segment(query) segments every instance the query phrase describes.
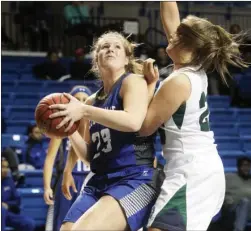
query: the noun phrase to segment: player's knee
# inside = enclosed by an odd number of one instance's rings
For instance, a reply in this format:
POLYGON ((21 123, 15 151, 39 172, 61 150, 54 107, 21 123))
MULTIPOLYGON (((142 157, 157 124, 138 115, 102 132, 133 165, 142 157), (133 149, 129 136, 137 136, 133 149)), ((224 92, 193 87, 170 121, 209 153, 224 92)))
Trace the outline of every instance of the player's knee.
POLYGON ((60 228, 60 231, 68 231, 72 230, 73 224, 74 223, 66 222, 62 224, 60 228))
POLYGON ((23 219, 21 224, 20 225, 20 229, 23 230, 30 231, 34 231, 36 227, 36 224, 34 220, 27 217, 28 218, 23 219))

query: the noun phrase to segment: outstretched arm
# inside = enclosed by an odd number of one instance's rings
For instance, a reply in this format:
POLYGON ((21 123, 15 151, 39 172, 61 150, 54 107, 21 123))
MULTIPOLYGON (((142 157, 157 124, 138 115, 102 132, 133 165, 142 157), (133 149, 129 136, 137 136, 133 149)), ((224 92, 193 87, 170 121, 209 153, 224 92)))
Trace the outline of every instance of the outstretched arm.
POLYGON ((160 9, 161 19, 167 38, 168 42, 171 37, 176 31, 180 23, 180 17, 178 7, 176 2, 171 2, 167 1, 169 2, 160 2, 160 9))

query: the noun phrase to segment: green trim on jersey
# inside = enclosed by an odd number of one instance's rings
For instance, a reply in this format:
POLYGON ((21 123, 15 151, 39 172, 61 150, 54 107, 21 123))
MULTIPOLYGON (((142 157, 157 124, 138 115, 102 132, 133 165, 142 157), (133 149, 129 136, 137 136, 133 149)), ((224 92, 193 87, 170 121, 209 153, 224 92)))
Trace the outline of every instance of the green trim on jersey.
POLYGON ((172 118, 173 116, 173 120, 176 125, 179 129, 181 129, 184 119, 186 108, 186 103, 187 102, 183 103, 173 115, 172 118))
POLYGON ((207 99, 206 101, 206 96, 204 92, 202 92, 201 97, 199 103, 200 108, 205 108, 205 110, 201 115, 199 119, 199 120, 201 131, 210 131, 210 127, 208 118, 209 112, 208 106, 206 105, 207 99))
POLYGON ((177 211, 182 218, 184 223, 185 227, 187 226, 187 212, 186 193, 187 185, 185 184, 179 189, 167 203, 163 208, 158 214, 155 219, 156 221, 156 218, 161 216, 165 217, 165 215, 168 215, 170 210, 173 211, 177 211))

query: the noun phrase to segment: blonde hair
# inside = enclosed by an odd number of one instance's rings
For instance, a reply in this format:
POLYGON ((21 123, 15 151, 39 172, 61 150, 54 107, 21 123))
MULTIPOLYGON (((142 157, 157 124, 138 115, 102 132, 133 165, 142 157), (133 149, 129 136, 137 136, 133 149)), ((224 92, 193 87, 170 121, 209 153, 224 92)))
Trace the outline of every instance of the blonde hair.
POLYGON ((194 16, 187 16, 181 23, 177 29, 177 40, 175 41, 175 45, 180 45, 182 49, 186 49, 191 50, 192 48, 193 56, 191 62, 184 64, 187 65, 199 65, 206 70, 210 69, 215 70, 219 73, 222 79, 226 82, 226 74, 230 76, 228 69, 228 65, 232 65, 241 68, 248 67, 246 63, 242 60, 241 54, 239 50, 239 42, 236 36, 229 33, 224 29, 218 25, 215 25, 209 21, 205 19, 194 16))
POLYGON ((129 60, 129 61, 128 65, 125 66, 125 70, 128 72, 131 72, 137 74, 143 74, 143 62, 140 60, 135 58, 134 55, 134 51, 137 46, 137 44, 131 42, 120 33, 111 31, 109 31, 100 36, 94 43, 92 49, 93 54, 92 67, 92 71, 96 73, 97 74, 99 74, 99 71, 97 63, 97 55, 100 49, 100 44, 103 39, 110 37, 114 37, 120 40, 122 43, 124 47, 126 56, 129 60))

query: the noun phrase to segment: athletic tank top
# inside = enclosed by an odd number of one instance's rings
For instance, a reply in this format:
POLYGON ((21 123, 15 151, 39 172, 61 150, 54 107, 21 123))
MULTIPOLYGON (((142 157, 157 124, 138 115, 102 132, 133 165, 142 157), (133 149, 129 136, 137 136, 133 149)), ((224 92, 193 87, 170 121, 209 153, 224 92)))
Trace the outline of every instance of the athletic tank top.
MULTIPOLYGON (((191 84, 191 93, 189 99, 183 104, 182 104, 169 120, 164 123, 160 130, 161 139, 163 147, 164 156, 170 157, 175 154, 193 153, 197 151, 204 151, 207 149, 215 149, 216 145, 214 143, 214 136, 212 131, 210 131, 209 120, 209 110, 206 98, 207 96, 207 89, 208 85, 207 76, 204 70, 200 70, 199 67, 185 67, 174 71, 168 78, 176 77, 178 74, 182 74, 186 75, 189 79, 191 84)), ((163 83, 168 80, 167 79, 163 81, 163 83)))
MULTIPOLYGON (((112 172, 129 167, 138 166, 142 165, 153 166, 154 152, 154 143, 153 136, 149 137, 139 137, 138 132, 124 132, 118 131, 94 122, 95 121, 90 121, 90 133, 91 137, 90 150, 91 163, 90 164, 92 172, 99 174, 104 174, 112 172)), ((96 94, 96 98, 93 106, 105 109, 112 110, 123 110, 123 100, 120 95, 120 90, 124 79, 128 77, 130 73, 124 73, 117 81, 112 88, 110 94, 103 100, 99 99, 99 97, 103 91, 103 87, 98 90, 96 94)))

